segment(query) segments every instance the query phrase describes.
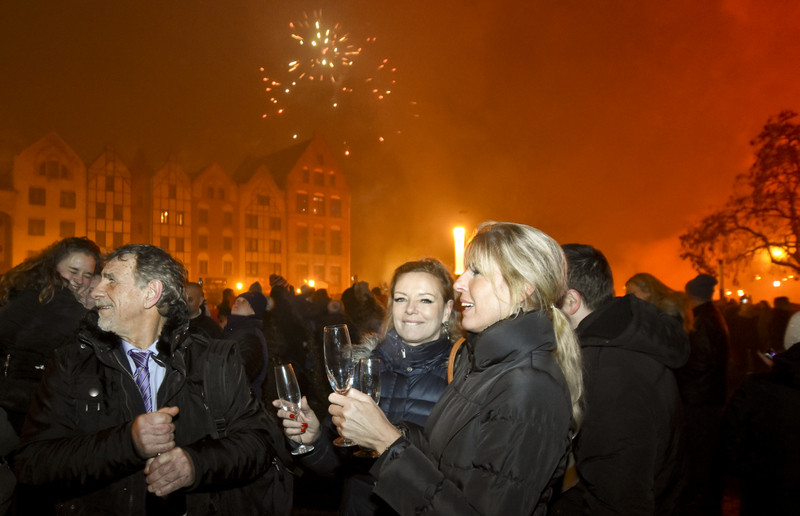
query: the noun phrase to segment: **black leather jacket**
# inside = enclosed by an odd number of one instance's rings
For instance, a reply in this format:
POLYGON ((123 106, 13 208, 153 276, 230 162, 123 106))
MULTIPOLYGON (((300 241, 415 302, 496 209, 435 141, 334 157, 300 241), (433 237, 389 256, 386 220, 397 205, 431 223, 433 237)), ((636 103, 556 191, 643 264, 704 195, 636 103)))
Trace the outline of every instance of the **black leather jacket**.
MULTIPOLYGON (((234 346, 227 347, 227 356, 210 361, 208 355, 211 344, 201 337, 174 336, 169 351, 161 351, 158 356, 168 369, 157 396, 158 407, 177 406, 181 410, 174 420, 176 444, 187 452, 194 465, 195 479, 194 484, 162 500, 147 494, 143 469, 146 462, 135 452, 131 431, 133 420, 144 411, 144 405, 117 337, 92 327, 80 333, 78 342, 57 349, 54 366, 48 369, 36 395, 24 427, 21 443, 14 455, 14 467, 20 483, 46 487, 42 492, 55 493, 58 514, 229 514, 260 514, 263 510, 256 499, 248 499, 242 486, 251 485, 272 467, 275 456, 269 418, 260 403, 252 397, 242 363, 234 346), (205 383, 226 386, 213 395, 223 402, 209 403, 205 383), (214 421, 221 417, 226 421, 221 429, 214 421), (212 382, 205 379, 215 374, 219 376, 212 382), (224 406, 221 414, 211 407, 224 406)), ((269 481, 276 488, 283 478, 269 481)))

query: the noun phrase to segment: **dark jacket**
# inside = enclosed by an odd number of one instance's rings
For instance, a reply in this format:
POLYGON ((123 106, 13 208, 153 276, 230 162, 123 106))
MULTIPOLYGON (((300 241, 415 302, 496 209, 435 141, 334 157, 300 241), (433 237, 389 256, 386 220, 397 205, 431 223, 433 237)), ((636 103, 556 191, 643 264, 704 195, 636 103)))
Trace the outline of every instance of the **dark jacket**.
POLYGON ((199 315, 189 320, 189 332, 192 334, 199 332, 211 339, 219 339, 223 337, 223 329, 215 320, 201 312, 199 315))
POLYGON ((512 514, 517 515, 544 514, 555 483, 564 471, 570 438, 571 414, 570 396, 565 380, 552 352, 556 346, 552 322, 544 311, 535 311, 499 322, 477 335, 472 333, 456 365, 455 376, 432 411, 424 430, 414 425, 407 425, 407 437, 400 438, 382 454, 371 471, 378 479, 374 492, 401 514, 512 514))
POLYGON ((403 421, 410 422, 420 426, 424 425, 431 411, 447 385, 447 364, 452 344, 446 335, 433 342, 411 347, 403 342, 392 329, 370 355, 381 360, 381 389, 379 405, 391 422, 396 423, 403 421))
POLYGON ((255 315, 245 316, 232 314, 228 318, 226 326, 223 331, 223 337, 228 340, 232 340, 236 342, 245 367, 246 374, 250 382, 250 386, 257 399, 261 400, 264 383, 268 375, 267 371, 269 360, 267 344, 263 331, 263 323, 261 318, 255 315))
POLYGON ((722 440, 729 472, 740 478, 741 492, 741 512, 742 516, 759 515, 796 515, 800 504, 800 467, 797 462, 800 457, 800 363, 800 344, 796 344, 787 351, 775 356, 773 370, 769 373, 751 375, 730 400, 724 414, 722 440))
POLYGON ((688 363, 676 372, 681 395, 685 405, 700 406, 721 406, 725 404, 729 337, 727 325, 722 314, 711 301, 694 307, 694 328, 690 334, 691 352, 688 363))
POLYGON ((619 298, 589 315, 576 327, 582 350, 585 375, 585 418, 573 444, 579 482, 553 505, 552 514, 583 514, 666 515, 673 514, 682 485, 683 461, 681 434, 683 423, 682 404, 672 369, 684 365, 689 355, 689 338, 678 321, 650 304, 631 295, 619 298))
POLYGON ((195 482, 164 499, 147 494, 143 470, 145 463, 135 451, 131 431, 133 419, 144 412, 144 405, 118 338, 113 334, 102 332, 93 326, 81 332, 78 342, 57 349, 54 366, 49 368, 37 393, 23 431, 21 443, 13 458, 19 482, 40 487, 40 492, 55 495, 59 514, 230 514, 260 514, 276 500, 267 500, 280 490, 289 497, 280 503, 287 514, 290 509, 290 478, 272 466, 277 454, 274 443, 282 443, 279 431, 257 400, 253 398, 236 348, 228 344, 222 357, 208 354, 219 345, 198 337, 176 338, 157 355, 168 369, 157 396, 158 406, 177 406, 181 410, 174 420, 176 445, 187 452, 194 466, 195 482))
POLYGON ((26 289, 11 298, 10 302, 0 310, 0 385, 0 405, 7 410, 9 419, 17 433, 21 432, 22 423, 31 401, 31 397, 43 375, 46 363, 53 358, 54 349, 74 340, 86 310, 67 287, 55 288, 53 299, 47 303, 39 303, 39 293, 31 288, 26 289))

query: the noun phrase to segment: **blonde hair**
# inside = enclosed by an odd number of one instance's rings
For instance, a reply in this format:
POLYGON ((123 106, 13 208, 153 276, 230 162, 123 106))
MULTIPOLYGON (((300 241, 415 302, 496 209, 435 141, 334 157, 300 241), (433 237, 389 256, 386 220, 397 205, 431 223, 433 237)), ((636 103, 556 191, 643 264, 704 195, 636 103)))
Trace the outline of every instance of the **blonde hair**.
MULTIPOLYGON (((559 309, 568 289, 566 260, 560 245, 545 233, 527 225, 504 222, 484 222, 477 229, 465 251, 465 260, 468 267, 480 271, 486 271, 496 267, 509 289, 512 300, 509 317, 520 311, 525 312, 541 309, 546 310, 552 319, 556 340, 555 356, 567 382, 572 404, 573 419, 578 426, 582 417, 581 401, 583 386, 581 352, 577 338, 565 314, 559 309)), ((485 274, 491 280, 492 276, 485 274)))
POLYGON ((649 302, 668 314, 679 319, 683 325, 685 331, 688 333, 693 329, 693 314, 687 296, 682 292, 673 290, 650 273, 638 273, 629 278, 626 283, 626 287, 631 284, 637 286, 642 292, 646 293, 648 297, 644 300, 649 302))

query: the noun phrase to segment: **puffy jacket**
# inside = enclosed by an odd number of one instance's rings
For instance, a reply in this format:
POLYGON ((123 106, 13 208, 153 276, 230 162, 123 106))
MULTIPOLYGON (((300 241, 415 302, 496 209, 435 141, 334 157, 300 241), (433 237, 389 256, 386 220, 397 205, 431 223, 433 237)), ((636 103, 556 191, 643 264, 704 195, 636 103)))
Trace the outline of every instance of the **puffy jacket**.
POLYGON ((286 514, 290 509, 291 479, 270 465, 277 463, 274 443, 282 443, 280 433, 260 404, 251 395, 247 378, 236 348, 229 344, 220 356, 208 354, 219 346, 200 337, 174 338, 166 351, 161 348, 157 359, 163 361, 168 371, 158 392, 158 406, 177 406, 181 411, 174 420, 176 445, 184 449, 192 460, 195 471, 195 483, 163 499, 147 494, 143 469, 146 462, 135 453, 131 430, 133 420, 144 411, 144 405, 117 337, 92 327, 81 333, 77 342, 57 350, 53 367, 47 370, 24 427, 20 445, 13 457, 16 474, 20 483, 43 487, 41 492, 55 495, 58 514, 260 514, 275 501, 271 497, 289 496, 280 503, 286 514))
POLYGON ((478 335, 470 334, 456 365, 455 376, 432 411, 423 431, 415 425, 407 425, 407 436, 399 439, 383 453, 371 470, 378 479, 374 492, 401 514, 512 514, 517 515, 544 514, 555 483, 565 469, 572 420, 570 396, 565 380, 553 354, 556 345, 552 322, 545 311, 535 311, 498 322, 478 335))
POLYGON ((595 515, 617 514, 636 515, 673 514, 682 485, 683 461, 681 434, 683 419, 681 399, 672 369, 682 367, 689 355, 689 340, 679 321, 650 304, 631 295, 616 299, 587 316, 576 328, 582 350, 585 375, 585 415, 581 429, 573 443, 579 482, 553 505, 552 515, 590 514, 595 515))
POLYGON ((381 360, 381 391, 379 405, 392 423, 406 421, 422 426, 447 385, 447 364, 452 344, 446 335, 433 342, 411 347, 402 341, 393 329, 386 336, 370 355, 381 360))
POLYGON ((52 359, 54 350, 61 345, 74 341, 86 310, 77 300, 69 289, 61 287, 55 289, 53 299, 46 303, 40 303, 36 289, 28 288, 18 293, 0 311, 0 387, 0 405, 8 411, 9 419, 18 434, 21 430, 22 422, 30 404, 32 394, 35 390, 44 372, 45 364, 52 359))

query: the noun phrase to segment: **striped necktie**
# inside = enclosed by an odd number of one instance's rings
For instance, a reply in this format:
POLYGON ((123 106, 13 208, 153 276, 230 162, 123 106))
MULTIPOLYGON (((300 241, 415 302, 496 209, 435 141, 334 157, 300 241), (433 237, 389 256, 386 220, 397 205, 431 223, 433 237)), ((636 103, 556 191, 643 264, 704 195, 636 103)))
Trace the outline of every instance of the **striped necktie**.
POLYGON ((139 389, 143 399, 146 412, 152 412, 152 402, 150 388, 150 377, 149 373, 148 362, 151 352, 145 351, 129 350, 128 353, 136 365, 136 369, 134 373, 134 379, 139 389))

